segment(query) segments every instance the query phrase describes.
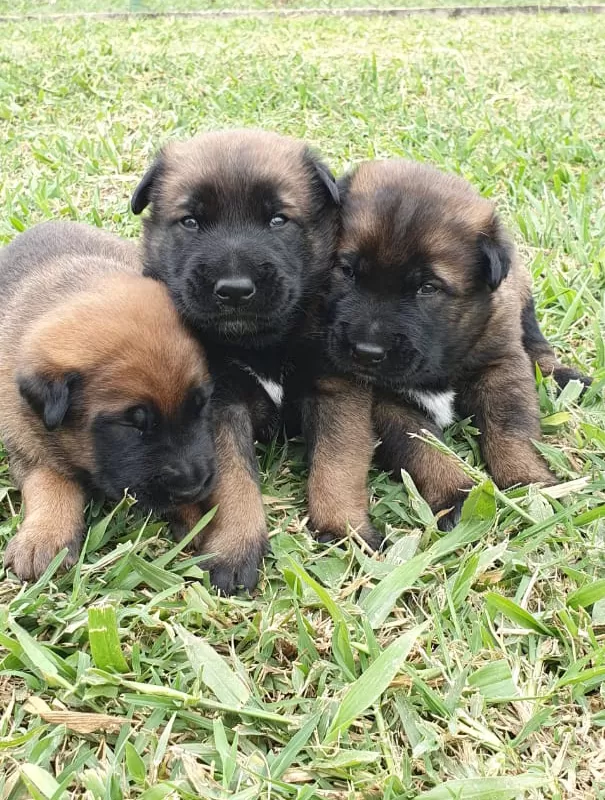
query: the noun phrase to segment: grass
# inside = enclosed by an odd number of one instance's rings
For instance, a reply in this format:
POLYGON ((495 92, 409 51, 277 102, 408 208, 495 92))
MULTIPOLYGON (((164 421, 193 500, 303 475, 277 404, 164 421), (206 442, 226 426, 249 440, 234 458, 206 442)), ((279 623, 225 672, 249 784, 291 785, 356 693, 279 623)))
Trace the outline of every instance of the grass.
MULTIPOLYGON (((603 121, 605 117, 605 18, 544 17, 507 19, 193 22, 180 20, 4 25, 0 59, 0 240, 38 221, 56 216, 85 220, 134 238, 141 224, 128 213, 128 197, 157 146, 166 139, 220 126, 261 125, 309 138, 338 169, 363 158, 405 154, 462 173, 497 201, 535 278, 537 306, 545 331, 567 361, 598 377, 596 387, 580 402, 572 389, 557 399, 549 382, 539 382, 545 438, 541 448, 564 482, 582 479, 549 496, 530 488, 500 494, 482 476, 476 438, 468 424, 454 425, 448 442, 470 467, 480 486, 467 505, 464 523, 446 537, 436 531, 429 511, 409 482, 372 474, 373 516, 393 543, 383 558, 370 558, 355 543, 327 548, 314 544, 305 527, 303 447, 299 441, 259 451, 272 546, 256 596, 223 600, 210 591, 199 560, 173 549, 160 521, 142 519, 124 502, 117 510, 92 508, 86 550, 78 567, 65 577, 50 570, 36 585, 23 587, 6 578, 0 585, 0 798, 195 798, 400 799, 605 798, 605 413, 603 408, 605 244, 603 121)), ((0 547, 15 531, 19 499, 0 455, 0 547)))

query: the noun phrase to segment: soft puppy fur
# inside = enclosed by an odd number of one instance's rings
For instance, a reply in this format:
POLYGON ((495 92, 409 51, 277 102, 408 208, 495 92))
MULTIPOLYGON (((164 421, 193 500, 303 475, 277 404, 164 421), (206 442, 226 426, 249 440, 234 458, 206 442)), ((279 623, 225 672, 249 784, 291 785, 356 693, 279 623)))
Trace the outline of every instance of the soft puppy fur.
POLYGON ((219 508, 210 528, 196 543, 202 552, 215 554, 209 562, 212 583, 225 592, 233 592, 238 586, 253 589, 267 541, 267 531, 259 487, 254 446, 255 438, 267 440, 278 429, 283 393, 284 367, 310 301, 331 263, 337 225, 338 193, 332 174, 303 141, 263 131, 235 130, 202 134, 192 140, 166 144, 132 196, 132 210, 139 215, 149 204, 152 210, 143 227, 145 273, 165 283, 183 320, 205 345, 215 385, 216 433, 219 479, 212 500, 219 508))
POLYGON ((214 484, 215 464, 209 401, 212 386, 203 350, 183 326, 164 286, 142 276, 140 258, 136 246, 86 225, 54 222, 42 224, 19 236, 0 253, 0 434, 7 448, 14 480, 23 494, 25 518, 18 532, 8 545, 4 564, 25 580, 37 578, 61 549, 68 548, 66 566, 77 561, 84 527, 84 508, 90 492, 99 491, 115 501, 128 489, 143 507, 171 515, 206 497, 214 484))
POLYGON ((481 433, 480 446, 489 470, 500 487, 531 483, 551 484, 554 477, 531 444, 541 436, 534 361, 563 385, 572 378, 590 382, 572 369, 561 366, 536 322, 528 272, 521 264, 491 202, 479 196, 465 180, 418 163, 394 160, 362 164, 339 182, 342 206, 342 225, 337 256, 323 308, 323 361, 313 356, 322 374, 339 376, 340 392, 322 400, 320 392, 315 391, 315 412, 307 434, 313 446, 309 488, 311 521, 321 531, 342 533, 344 521, 360 521, 367 538, 373 536, 367 520, 365 490, 351 499, 350 482, 359 487, 373 456, 374 440, 368 433, 371 421, 380 443, 376 453, 379 465, 387 470, 407 469, 435 512, 446 512, 439 521, 443 529, 455 525, 470 482, 458 465, 422 440, 409 436, 427 429, 437 436, 456 416, 472 416, 481 433), (333 482, 334 459, 344 452, 342 442, 349 442, 335 487, 326 498, 325 485, 333 482), (348 440, 342 419, 356 418, 354 434, 348 440))

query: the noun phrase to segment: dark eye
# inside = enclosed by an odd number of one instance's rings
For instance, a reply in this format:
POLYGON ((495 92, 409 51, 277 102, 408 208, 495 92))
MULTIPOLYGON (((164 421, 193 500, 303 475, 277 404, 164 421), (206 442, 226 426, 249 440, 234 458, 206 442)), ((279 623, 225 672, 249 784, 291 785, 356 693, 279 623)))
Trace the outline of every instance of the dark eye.
POLYGON ((180 221, 181 226, 187 230, 193 231, 199 229, 199 224, 197 220, 192 216, 184 216, 180 221))
POLYGON ((424 283, 426 284, 421 285, 416 294, 423 295, 434 295, 440 291, 439 287, 438 287, 433 284, 429 283, 424 283))
POLYGON ((342 263, 344 264, 341 264, 341 270, 344 275, 349 278, 353 278, 355 275, 355 271, 352 265, 346 263, 342 263))
POLYGON ((125 423, 141 431, 145 431, 149 428, 150 418, 149 413, 147 408, 143 406, 135 406, 128 409, 125 413, 125 423))
POLYGON ((272 217, 269 223, 270 227, 273 228, 283 227, 288 221, 288 219, 285 215, 281 214, 277 214, 272 217))

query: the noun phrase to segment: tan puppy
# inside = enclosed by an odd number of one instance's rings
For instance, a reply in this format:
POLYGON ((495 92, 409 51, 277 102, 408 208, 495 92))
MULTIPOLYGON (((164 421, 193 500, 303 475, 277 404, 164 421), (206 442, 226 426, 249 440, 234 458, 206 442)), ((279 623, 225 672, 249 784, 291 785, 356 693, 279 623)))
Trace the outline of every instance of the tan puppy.
POLYGON ((77 561, 84 527, 84 509, 90 490, 99 490, 115 501, 128 489, 144 507, 167 513, 205 497, 213 487, 214 451, 211 433, 209 399, 211 387, 203 352, 182 326, 164 286, 143 276, 136 246, 96 229, 75 223, 45 223, 20 236, 0 252, 0 435, 6 445, 14 478, 23 495, 26 516, 18 532, 8 545, 4 563, 25 581, 38 577, 62 548, 68 548, 66 566, 77 561))
POLYGON ((324 535, 344 533, 348 521, 373 545, 375 538, 367 521, 365 481, 374 450, 373 428, 381 443, 376 453, 381 468, 395 471, 408 470, 435 512, 450 511, 439 520, 444 529, 456 524, 470 481, 456 463, 414 435, 427 429, 437 436, 457 415, 471 416, 481 432, 480 445, 489 470, 499 487, 530 483, 551 483, 555 478, 531 443, 540 437, 539 408, 534 376, 535 360, 545 373, 552 372, 561 386, 574 377, 588 384, 590 380, 561 365, 537 326, 528 271, 521 265, 491 202, 479 196, 466 181, 417 163, 396 160, 363 164, 340 182, 342 223, 337 259, 326 294, 321 324, 324 334, 323 362, 310 352, 316 370, 314 412, 306 424, 313 455, 309 483, 309 510, 313 526, 324 535))

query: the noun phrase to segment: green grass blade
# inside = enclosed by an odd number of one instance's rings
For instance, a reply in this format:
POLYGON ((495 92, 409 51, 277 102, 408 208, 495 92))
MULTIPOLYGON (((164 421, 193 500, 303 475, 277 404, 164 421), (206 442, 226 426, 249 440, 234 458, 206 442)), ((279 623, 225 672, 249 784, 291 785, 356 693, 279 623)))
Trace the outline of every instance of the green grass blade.
POLYGON ((517 775, 489 778, 481 778, 454 780, 448 781, 418 796, 418 800, 516 800, 521 793, 544 786, 547 781, 546 777, 532 774, 517 775))
POLYGON ((36 764, 30 763, 24 763, 21 768, 21 777, 34 800, 42 799, 49 800, 54 797, 58 800, 66 795, 60 793, 60 785, 48 771, 36 764))
POLYGON ((231 706, 245 705, 251 697, 251 690, 244 682, 230 667, 225 659, 215 651, 213 647, 202 639, 191 634, 182 625, 176 625, 175 629, 184 646, 189 661, 194 670, 206 686, 212 691, 219 701, 231 706))
POLYGON ((464 506, 469 505, 465 519, 452 531, 435 542, 426 552, 418 554, 407 562, 396 567, 369 592, 360 604, 367 615, 371 625, 375 629, 383 623, 391 612, 401 594, 413 587, 417 580, 429 566, 453 551, 482 537, 491 527, 495 507, 493 498, 485 484, 474 488, 464 506))
POLYGON ((287 560, 289 571, 304 584, 308 586, 315 593, 322 604, 331 616, 335 623, 344 622, 344 615, 326 589, 308 574, 304 568, 296 561, 290 557, 287 560))
POLYGON ((116 671, 122 673, 129 671, 129 667, 121 648, 115 606, 104 604, 88 608, 88 630, 92 656, 95 664, 99 669, 116 671))
POLYGON ((20 645, 24 654, 46 683, 51 687, 73 688, 71 684, 64 676, 67 671, 66 667, 60 670, 60 659, 48 648, 37 641, 13 620, 9 619, 8 624, 20 645))
POLYGON ((144 784, 147 772, 144 761, 143 760, 132 743, 127 741, 125 744, 125 758, 128 774, 136 783, 140 785, 144 784))
POLYGON ((270 772, 272 779, 279 780, 294 761, 302 749, 307 743, 316 730, 323 711, 319 710, 310 715, 308 719, 278 754, 272 763, 270 768, 270 772))
POLYGON ((584 586, 568 595, 567 600, 567 605, 574 609, 583 608, 588 608, 605 597, 605 579, 600 579, 584 586))
POLYGON ((485 593, 485 599, 488 607, 492 613, 499 612, 518 625, 522 628, 546 636, 557 636, 556 631, 543 623, 528 611, 522 608, 510 599, 492 592, 485 593))
POLYGON ((387 648, 346 691, 325 737, 324 744, 328 744, 332 742, 360 715, 376 702, 389 685, 403 664, 421 633, 426 627, 426 623, 412 629, 395 640, 387 648))

